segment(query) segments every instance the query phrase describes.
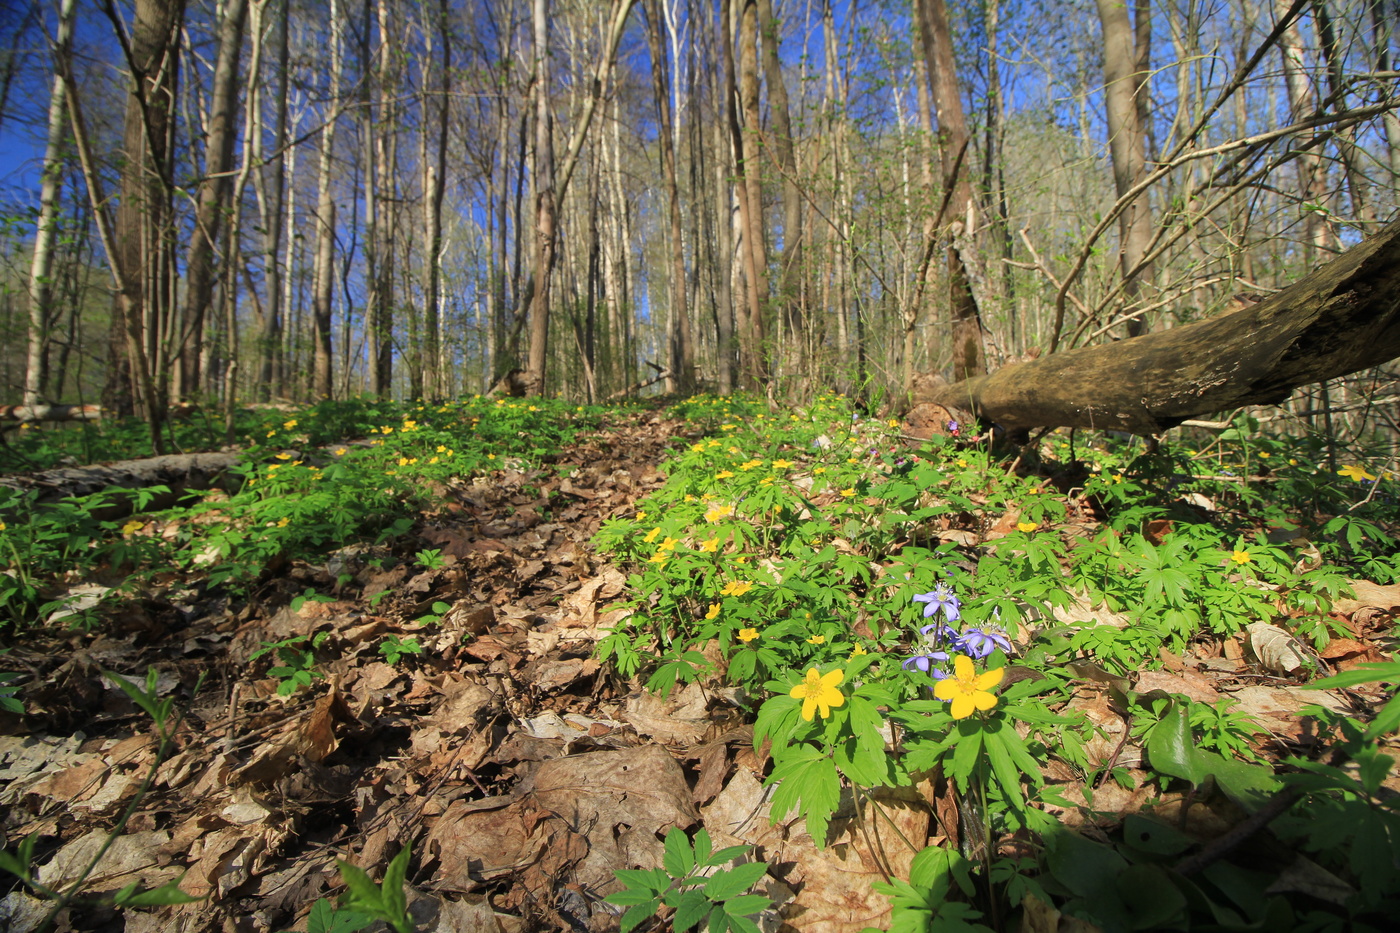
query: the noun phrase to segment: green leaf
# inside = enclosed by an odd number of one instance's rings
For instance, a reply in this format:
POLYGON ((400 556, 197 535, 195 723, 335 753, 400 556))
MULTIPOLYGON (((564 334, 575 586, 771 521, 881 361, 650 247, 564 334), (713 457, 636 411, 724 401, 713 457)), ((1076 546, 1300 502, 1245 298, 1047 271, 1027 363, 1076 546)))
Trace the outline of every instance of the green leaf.
POLYGON ((724 864, 734 859, 747 854, 753 847, 745 845, 726 847, 717 851, 704 860, 703 867, 713 867, 724 864))
POLYGON ((1149 761, 1153 769, 1163 774, 1184 779, 1196 785, 1204 778, 1200 771, 1196 754, 1198 750, 1191 736, 1187 711, 1184 705, 1173 700, 1167 714, 1148 731, 1146 746, 1149 761))
POLYGON ((710 878, 703 889, 706 897, 714 901, 722 901, 745 892, 765 874, 768 866, 766 862, 754 862, 741 865, 726 871, 720 871, 710 878))
POLYGON ((805 817, 807 829, 819 849, 825 846, 828 823, 839 803, 840 780, 835 763, 817 750, 805 746, 793 751, 801 757, 778 764, 766 782, 778 785, 773 795, 770 812, 779 818, 795 808, 805 817))
POLYGON ((385 906, 380 889, 363 870, 343 860, 337 860, 337 868, 348 890, 343 896, 344 905, 352 909, 363 910, 378 916, 385 912, 385 906))
POLYGON ((322 898, 314 904, 308 916, 307 933, 354 933, 369 926, 374 922, 374 917, 354 911, 335 909, 328 899, 322 898))
POLYGON ((970 778, 979 761, 983 742, 981 723, 964 720, 956 724, 957 734, 952 754, 950 773, 956 780, 961 791, 966 792, 970 784, 970 778))
POLYGON ((683 933, 703 920, 711 909, 711 902, 701 890, 692 890, 684 893, 676 907, 676 911, 671 921, 673 930, 677 933, 683 933))
POLYGON ((707 864, 711 854, 712 843, 707 830, 702 827, 696 833, 694 839, 694 853, 696 862, 702 864, 707 864))
POLYGON ((1165 870, 1157 866, 1149 864, 1132 865, 1117 876, 1117 888, 1119 896, 1128 909, 1135 922, 1134 929, 1148 929, 1164 925, 1180 916, 1186 907, 1186 898, 1175 886, 1165 870))
POLYGON ((730 898, 725 901, 725 908, 731 917, 758 913, 771 907, 773 902, 766 894, 752 893, 730 898))
POLYGON ((655 892, 645 888, 627 888, 623 890, 609 894, 603 899, 608 903, 620 906, 628 906, 650 902, 657 897, 655 892))
POLYGON ((118 907, 143 907, 175 905, 203 901, 205 897, 191 895, 179 889, 179 884, 183 877, 183 872, 180 877, 171 880, 153 889, 141 890, 139 882, 134 882, 121 890, 115 897, 115 902, 118 907))
POLYGON ((655 915, 660 905, 659 898, 655 898, 646 902, 633 906, 623 915, 620 925, 620 933, 628 933, 640 924, 655 915))
POLYGON ((665 836, 663 865, 667 873, 677 879, 685 878, 695 866, 695 855, 684 832, 674 826, 665 836))
POLYGON ((1368 683, 1381 682, 1400 683, 1400 662, 1376 662, 1362 664, 1341 673, 1317 681, 1304 687, 1304 689, 1320 690, 1341 689, 1368 683))

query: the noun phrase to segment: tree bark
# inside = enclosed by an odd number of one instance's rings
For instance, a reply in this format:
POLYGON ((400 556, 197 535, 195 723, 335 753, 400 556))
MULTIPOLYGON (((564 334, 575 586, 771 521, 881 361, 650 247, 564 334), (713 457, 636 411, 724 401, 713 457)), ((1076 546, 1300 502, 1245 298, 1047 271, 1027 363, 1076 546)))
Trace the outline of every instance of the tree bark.
MULTIPOLYGON (((312 395, 315 400, 330 399, 333 393, 332 365, 333 355, 332 337, 336 206, 331 190, 331 173, 338 114, 333 110, 326 118, 320 141, 320 160, 317 181, 316 233, 317 241, 313 275, 313 307, 312 311, 313 351, 312 395)), ((328 21, 331 62, 330 87, 331 108, 335 108, 341 91, 343 61, 340 34, 339 0, 330 0, 330 13, 328 21)))
POLYGON ((671 269, 671 306, 668 362, 673 375, 675 390, 685 394, 693 393, 695 360, 692 330, 687 300, 682 219, 673 132, 673 117, 667 83, 666 52, 661 40, 661 11, 657 0, 653 0, 646 6, 647 34, 652 67, 654 93, 659 117, 658 139, 660 143, 663 174, 667 190, 671 269))
POLYGON ((40 209, 37 221, 28 289, 29 301, 29 328, 24 405, 37 406, 44 396, 48 345, 48 320, 53 291, 52 284, 53 257, 58 221, 57 205, 64 165, 62 149, 66 123, 65 87, 58 62, 65 61, 71 53, 75 0, 62 0, 54 51, 55 69, 49 108, 46 146, 41 178, 40 209))
MULTIPOLYGON (((1150 33, 1149 7, 1146 0, 1136 0, 1136 27, 1130 23, 1126 0, 1096 0, 1103 33, 1106 114, 1116 193, 1121 197, 1141 182, 1146 176, 1146 138, 1141 117, 1146 107, 1146 83, 1148 79, 1148 45, 1146 38, 1150 33)), ((1141 283, 1151 278, 1151 266, 1141 264, 1152 240, 1152 219, 1146 195, 1140 195, 1119 216, 1120 246, 1119 263, 1124 284, 1122 291, 1125 306, 1132 306, 1141 290, 1141 283)), ((1126 329, 1130 337, 1146 333, 1147 325, 1140 315, 1127 320, 1126 329)))
POLYGON ((952 365, 955 379, 965 379, 986 372, 983 348, 983 328, 973 286, 981 275, 973 266, 976 260, 972 241, 978 226, 966 158, 970 139, 960 91, 945 0, 918 0, 921 39, 932 88, 932 98, 937 120, 946 207, 939 214, 948 219, 952 240, 946 254, 949 294, 952 322, 952 365))
MULTIPOLYGON (((214 259, 225 213, 229 210, 234 143, 237 134, 236 115, 239 67, 247 9, 246 0, 228 0, 219 23, 219 41, 210 99, 204 174, 199 186, 194 227, 187 259, 187 291, 179 358, 179 381, 175 389, 176 395, 182 397, 198 390, 201 384, 205 326, 217 276, 214 259)), ((231 262, 234 249, 229 249, 226 262, 231 262)))
POLYGON ((1009 365, 992 374, 920 393, 915 399, 998 423, 1008 429, 1062 426, 1122 430, 1145 435, 1159 433, 1193 417, 1252 404, 1279 404, 1295 389, 1375 366, 1400 356, 1400 222, 1396 222, 1265 301, 1208 320, 1115 343, 1063 352, 1032 362, 1009 365))

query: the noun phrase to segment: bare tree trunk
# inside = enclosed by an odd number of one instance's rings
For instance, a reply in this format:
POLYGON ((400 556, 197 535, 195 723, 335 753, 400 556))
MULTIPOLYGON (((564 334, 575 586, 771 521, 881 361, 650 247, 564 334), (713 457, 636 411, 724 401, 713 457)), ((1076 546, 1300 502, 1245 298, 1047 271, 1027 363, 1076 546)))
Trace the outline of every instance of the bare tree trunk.
POLYGON ((398 66, 392 5, 386 0, 376 0, 377 20, 380 42, 376 72, 378 99, 377 122, 371 133, 375 156, 370 186, 378 188, 379 194, 376 198, 379 207, 376 281, 369 328, 372 340, 370 353, 371 391, 378 397, 388 397, 392 392, 393 359, 395 246, 398 214, 396 206, 397 158, 397 98, 398 66))
MULTIPOLYGON (((153 373, 154 348, 159 345, 159 325, 168 318, 174 239, 172 216, 172 154, 171 141, 183 4, 180 0, 138 0, 127 55, 132 77, 125 118, 123 147, 126 159, 121 178, 121 195, 113 236, 112 264, 119 269, 120 294, 113 320, 112 349, 104 407, 120 412, 132 412, 138 391, 157 452, 162 452, 168 373, 157 364, 153 373)), ((109 3, 104 10, 114 23, 120 22, 118 11, 109 3)), ((76 97, 70 80, 68 95, 76 111, 76 97)), ((96 195, 91 174, 88 178, 90 193, 96 195)))
POLYGON ((798 370, 808 358, 805 344, 807 299, 802 258, 804 242, 802 202, 788 100, 779 54, 780 36, 771 0, 757 0, 757 11, 772 126, 772 145, 782 178, 783 232, 783 247, 779 266, 780 272, 778 301, 786 324, 788 345, 786 375, 799 375, 798 370))
MULTIPOLYGON (((425 234, 426 259, 424 296, 425 306, 425 379, 428 395, 441 398, 444 390, 440 344, 441 327, 440 302, 441 263, 443 247, 442 210, 445 191, 449 104, 451 92, 452 49, 447 0, 440 0, 437 21, 442 44, 442 58, 435 116, 437 134, 436 151, 431 158, 424 158, 425 234)), ((424 133, 429 132, 425 121, 424 133)))
MULTIPOLYGON (((1310 147, 1301 152, 1295 161, 1304 227, 1304 242, 1303 255, 1305 264, 1311 267, 1317 260, 1317 254, 1329 252, 1339 248, 1339 241, 1321 208, 1327 199, 1325 167, 1316 148, 1310 147)), ((1279 38, 1278 45, 1282 58, 1291 119, 1296 122, 1311 115, 1316 107, 1316 99, 1307 71, 1300 35, 1295 21, 1287 27, 1279 38)), ((1292 7, 1290 0, 1275 0, 1276 13, 1281 17, 1292 7)))
POLYGON ((673 118, 667 84, 666 51, 661 38, 661 13, 659 0, 651 0, 646 11, 647 32, 652 68, 654 93, 660 121, 658 131, 662 160, 662 169, 667 191, 671 265, 672 299, 668 362, 675 380, 675 389, 684 394, 690 394, 694 387, 695 355, 691 323, 687 301, 682 219, 674 142, 673 118))
POLYGON ((64 164, 62 149, 66 123, 65 87, 60 64, 71 56, 75 0, 62 0, 54 51, 55 75, 51 89, 45 152, 41 178, 40 209, 37 221, 28 289, 29 305, 28 347, 23 405, 36 406, 43 402, 49 340, 48 321, 53 290, 52 281, 54 250, 58 222, 57 209, 64 164))
MULTIPOLYGON (((1149 8, 1147 0, 1136 0, 1136 32, 1130 22, 1126 0, 1096 0, 1103 33, 1106 113, 1116 192, 1121 197, 1145 179, 1146 138, 1141 118, 1147 93, 1148 67, 1145 36, 1149 34, 1149 8)), ((1142 264, 1152 238, 1153 221, 1147 197, 1141 195, 1120 214, 1120 268, 1124 283, 1122 293, 1126 305, 1134 303, 1141 291, 1141 283, 1152 278, 1151 266, 1142 264)), ((1126 328, 1129 336, 1138 336, 1148 329, 1145 320, 1138 316, 1128 320, 1126 328)))
POLYGON ((557 218, 552 131, 552 117, 549 98, 549 23, 548 0, 533 0, 533 73, 536 135, 534 161, 535 225, 532 263, 533 269, 534 291, 529 309, 529 343, 527 370, 531 394, 543 394, 548 347, 551 280, 555 261, 555 237, 557 218))
MULTIPOLYGON (((278 16, 276 46, 276 97, 274 101, 273 153, 264 163, 255 180, 258 186, 262 241, 264 288, 264 311, 258 349, 259 361, 258 391, 262 399, 281 392, 282 372, 280 353, 283 326, 281 244, 286 188, 286 152, 290 74, 289 64, 290 0, 283 0, 278 16)), ((260 148, 262 141, 260 132, 254 140, 260 148)))
POLYGON ((756 0, 739 0, 741 7, 738 13, 739 73, 736 78, 731 17, 729 0, 721 0, 721 15, 724 38, 723 48, 731 140, 734 152, 736 187, 742 236, 742 256, 747 302, 739 307, 737 334, 742 387, 754 391, 766 383, 763 308, 768 292, 766 255, 764 247, 761 182, 756 159, 750 160, 747 150, 757 147, 761 130, 759 111, 759 86, 757 68, 757 19, 756 0))
POLYGON ((534 0, 536 139, 536 216, 534 273, 521 298, 522 303, 529 298, 530 343, 525 380, 534 393, 544 392, 548 345, 550 282, 555 262, 558 205, 565 196, 602 92, 602 83, 613 60, 628 16, 635 0, 613 0, 603 45, 583 110, 573 128, 569 147, 558 170, 556 183, 548 91, 548 0, 534 0))
POLYGON ((331 398, 333 393, 332 360, 335 224, 336 205, 331 192, 331 176, 338 115, 336 111, 341 90, 343 65, 340 32, 339 0, 330 0, 330 12, 328 22, 331 62, 330 88, 331 112, 326 116, 320 142, 320 160, 317 179, 316 240, 313 280, 313 363, 312 396, 318 400, 331 398))
MULTIPOLYGON (((1396 27, 1392 17, 1388 17, 1383 7, 1385 0, 1367 0, 1372 30, 1372 43, 1376 72, 1385 73, 1391 69, 1390 50, 1392 30, 1396 27)), ((1382 126, 1386 142, 1387 162, 1390 173, 1391 186, 1400 186, 1400 108, 1394 107, 1381 116, 1382 126)), ((1389 95, 1393 100, 1397 94, 1392 80, 1384 86, 1389 88, 1389 95)))
POLYGON ((976 260, 973 239, 978 226, 966 158, 970 139, 964 114, 946 8, 943 0, 918 0, 920 15, 920 32, 932 87, 933 102, 937 117, 946 208, 942 213, 951 220, 952 241, 947 250, 947 272, 952 319, 953 363, 954 378, 960 380, 986 372, 983 348, 983 332, 978 305, 973 289, 981 274, 973 267, 976 260))
MULTIPOLYGON (((176 398, 198 391, 201 384, 206 322, 217 276, 214 259, 225 214, 230 208, 229 199, 234 142, 237 134, 236 114, 239 68, 247 10, 246 0, 227 0, 219 24, 219 42, 210 99, 204 174, 199 186, 194 227, 187 259, 185 327, 179 351, 179 381, 176 387, 176 398)), ((229 244, 225 263, 236 261, 237 244, 229 244)))

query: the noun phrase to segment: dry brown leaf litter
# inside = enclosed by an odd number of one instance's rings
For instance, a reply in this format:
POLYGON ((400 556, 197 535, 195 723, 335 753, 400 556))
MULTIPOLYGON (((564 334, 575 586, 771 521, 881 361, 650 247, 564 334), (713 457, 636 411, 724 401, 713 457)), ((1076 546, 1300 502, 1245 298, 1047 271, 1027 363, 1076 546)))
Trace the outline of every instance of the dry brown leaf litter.
MULTIPOLYGON (((747 844, 772 866, 765 889, 779 906, 764 928, 846 932, 888 921, 888 907, 870 884, 907 873, 914 845, 956 842, 957 799, 942 782, 874 794, 861 821, 849 794, 833 820, 828 845, 818 848, 798 820, 771 822, 762 783, 767 758, 756 753, 733 692, 716 683, 690 685, 663 699, 616 681, 591 657, 595 640, 622 614, 607 606, 623 592, 625 575, 593 553, 589 543, 600 524, 664 481, 656 466, 678 425, 656 420, 598 435, 563 454, 573 474, 515 469, 439 488, 440 509, 421 517, 415 536, 444 555, 444 566, 426 572, 389 547, 347 546, 319 565, 293 564, 262 584, 245 605, 183 605, 173 589, 130 603, 110 630, 21 654, 41 681, 26 697, 30 716, 5 720, 0 742, 0 794, 7 848, 38 832, 42 881, 59 886, 73 877, 132 798, 156 753, 145 722, 98 672, 159 667, 161 692, 190 707, 176 750, 90 882, 93 892, 112 892, 136 878, 152 887, 182 874, 184 890, 210 898, 201 904, 115 915, 80 907, 58 929, 251 933, 302 927, 312 902, 340 891, 335 859, 346 858, 376 875, 404 844, 414 847, 411 906, 424 931, 611 930, 619 911, 603 903, 616 868, 657 866, 666 830, 706 827, 717 846, 747 844), (314 686, 284 700, 248 657, 265 642, 329 632, 314 686), (425 652, 389 666, 376 650, 382 637, 418 637, 425 652), (308 585, 337 598, 290 609, 308 585), (451 606, 436 626, 413 622, 441 602, 451 606), (210 678, 191 704, 188 693, 202 673, 210 678), (337 585, 347 571, 357 586, 337 585)), ((1270 674, 1247 640, 1230 640, 1164 659, 1164 671, 1139 674, 1132 688, 1185 694, 1206 703, 1228 695, 1265 727, 1259 747, 1274 757, 1314 740, 1298 711, 1308 702, 1347 703, 1270 674)), ((1110 825, 1148 802, 1141 758, 1110 682, 1089 673, 1071 703, 1103 729, 1090 757, 1126 768, 1140 780, 1138 793, 1104 781, 1065 821, 1086 828, 1110 825)), ((1375 644, 1400 606, 1400 589, 1360 582, 1356 598, 1335 607, 1358 637, 1336 641, 1323 658, 1340 666, 1383 658, 1375 644)), ((1237 819, 1200 801, 1178 800, 1183 826, 1209 839, 1237 819)), ((0 905, 8 930, 31 930, 47 909, 16 888, 0 905)), ((1015 523, 1009 514, 981 529, 947 528, 942 536, 978 545, 1015 523)), ((1045 777, 1076 792, 1080 779, 1060 761, 1049 761, 1045 777)), ((1075 619, 1122 624, 1116 615, 1082 601, 1075 619)))

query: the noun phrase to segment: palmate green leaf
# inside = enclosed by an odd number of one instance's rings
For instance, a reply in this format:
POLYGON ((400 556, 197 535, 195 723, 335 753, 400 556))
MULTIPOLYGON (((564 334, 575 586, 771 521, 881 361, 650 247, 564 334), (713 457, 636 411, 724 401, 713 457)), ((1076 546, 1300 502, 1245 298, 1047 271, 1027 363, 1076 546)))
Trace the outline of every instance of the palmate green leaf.
MULTIPOLYGON (((656 869, 649 870, 629 869, 619 869, 614 872, 615 877, 624 884, 627 888, 648 891, 657 896, 669 886, 670 880, 663 871, 656 869)), ((611 902, 620 903, 611 900, 617 895, 610 895, 607 899, 611 902)))
POLYGON ((1342 689, 1368 683, 1387 682, 1400 684, 1400 662, 1363 663, 1344 672, 1319 680, 1307 685, 1302 689, 1321 690, 1342 689))
POLYGON ((771 814, 775 822, 796 807, 805 819, 808 831, 819 848, 824 848, 828 823, 839 802, 840 779, 834 762, 814 748, 806 747, 798 751, 801 757, 787 760, 776 766, 766 783, 778 784, 772 799, 771 814))

